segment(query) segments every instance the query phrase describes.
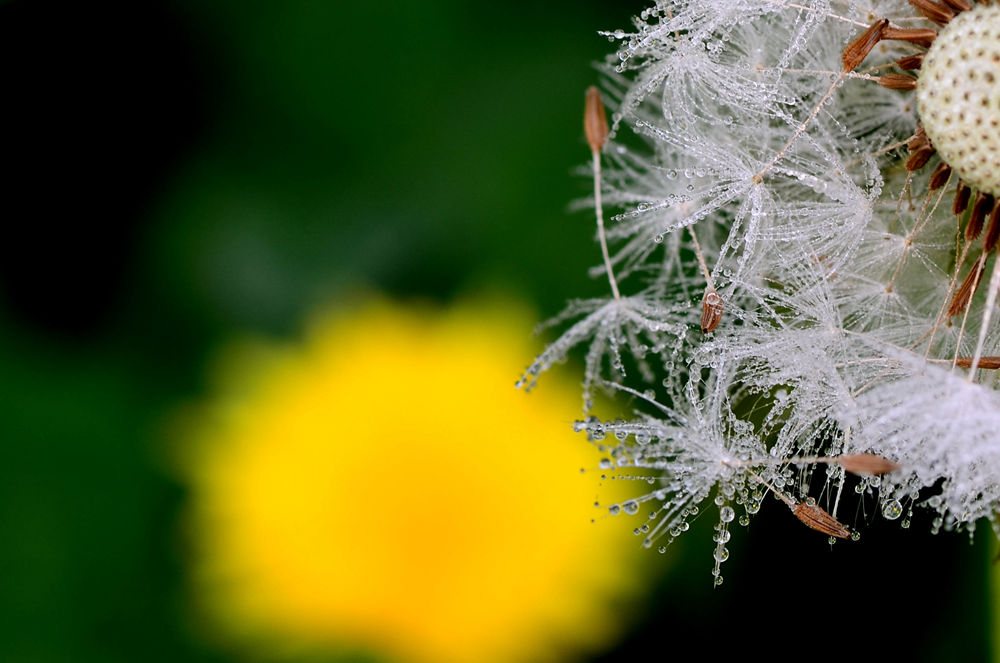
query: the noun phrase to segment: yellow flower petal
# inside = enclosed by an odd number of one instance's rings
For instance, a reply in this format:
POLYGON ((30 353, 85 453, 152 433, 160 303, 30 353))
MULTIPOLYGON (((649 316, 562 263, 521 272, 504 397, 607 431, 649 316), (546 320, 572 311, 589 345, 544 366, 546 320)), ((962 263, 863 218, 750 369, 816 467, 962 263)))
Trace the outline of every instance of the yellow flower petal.
POLYGON ((598 453, 573 431, 564 414, 579 409, 577 390, 550 376, 530 396, 512 387, 518 370, 533 353, 527 342, 528 317, 508 306, 465 306, 446 314, 378 302, 348 315, 319 318, 301 346, 274 350, 241 348, 222 363, 220 393, 187 422, 185 473, 192 487, 189 521, 194 549, 194 585, 204 616, 203 629, 220 642, 254 651, 313 651, 356 647, 399 661, 432 662, 552 661, 611 644, 623 625, 621 599, 637 594, 641 581, 639 540, 623 532, 640 524, 635 519, 607 520, 592 506, 596 496, 607 502, 628 498, 628 486, 606 486, 598 491, 596 473, 580 473, 579 467, 597 467, 598 453))

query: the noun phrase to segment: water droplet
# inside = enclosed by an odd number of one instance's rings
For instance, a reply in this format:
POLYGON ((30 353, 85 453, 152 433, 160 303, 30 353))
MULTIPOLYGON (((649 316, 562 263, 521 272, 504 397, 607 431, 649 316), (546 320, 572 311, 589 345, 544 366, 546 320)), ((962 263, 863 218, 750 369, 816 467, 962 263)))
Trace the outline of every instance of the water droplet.
POLYGON ((861 538, 860 532, 856 531, 855 531, 851 533, 850 537, 852 541, 857 541, 861 538))
POLYGON ((743 516, 740 516, 738 521, 740 525, 745 527, 749 525, 750 521, 749 517, 745 515, 741 515, 743 516))
POLYGON ((720 520, 727 523, 732 521, 735 517, 735 512, 729 505, 723 506, 720 510, 720 520))
POLYGON ((901 516, 903 509, 901 503, 897 500, 891 500, 884 505, 882 512, 883 517, 889 520, 896 520, 901 516))
POLYGON ((609 513, 614 516, 619 514, 621 509, 621 505, 615 504, 608 507, 609 513))
POLYGON ((613 465, 611 460, 607 458, 602 458, 599 463, 599 467, 602 469, 612 469, 613 465))
POLYGON ((724 546, 720 545, 715 548, 713 555, 714 559, 718 562, 724 562, 728 559, 729 555, 729 550, 724 546))
POLYGON ((622 505, 624 512, 629 515, 633 515, 637 513, 639 509, 639 505, 637 501, 633 500, 629 500, 622 505))
POLYGON ((759 512, 761 505, 760 499, 754 496, 747 500, 745 507, 747 512, 751 514, 755 514, 759 512))

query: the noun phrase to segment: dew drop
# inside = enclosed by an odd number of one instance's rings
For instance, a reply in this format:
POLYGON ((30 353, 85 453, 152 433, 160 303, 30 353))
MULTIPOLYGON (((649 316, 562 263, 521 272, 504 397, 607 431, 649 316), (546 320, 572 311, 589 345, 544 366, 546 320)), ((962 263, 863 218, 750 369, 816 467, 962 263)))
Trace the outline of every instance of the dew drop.
POLYGON ((608 507, 609 513, 614 516, 619 514, 621 510, 621 506, 617 504, 615 504, 608 507))
POLYGON ((637 513, 639 509, 639 505, 637 501, 633 500, 629 500, 622 505, 624 512, 629 515, 633 515, 637 513))
POLYGON ((732 521, 735 517, 735 512, 729 505, 723 506, 720 510, 720 520, 727 523, 732 521))
POLYGON ((882 512, 883 517, 889 520, 896 520, 901 516, 903 509, 901 503, 897 500, 891 500, 884 505, 882 512))

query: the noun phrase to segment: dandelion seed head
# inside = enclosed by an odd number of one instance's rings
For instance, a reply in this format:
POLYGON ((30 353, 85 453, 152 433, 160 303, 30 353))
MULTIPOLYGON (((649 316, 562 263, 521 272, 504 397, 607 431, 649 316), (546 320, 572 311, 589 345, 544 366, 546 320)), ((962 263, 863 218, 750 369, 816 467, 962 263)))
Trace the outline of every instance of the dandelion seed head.
POLYGON ((996 520, 1000 505, 1000 427, 1000 273, 993 266, 1000 237, 1000 165, 965 165, 958 150, 997 158, 1000 140, 1000 6, 875 0, 864 7, 821 0, 688 0, 660 3, 636 19, 632 32, 608 33, 620 46, 603 69, 612 126, 598 186, 612 223, 606 235, 608 260, 592 274, 614 271, 622 294, 569 308, 577 318, 528 371, 532 378, 578 345, 584 349, 584 395, 599 386, 634 404, 631 421, 603 422, 587 436, 646 489, 636 492, 636 503, 660 504, 644 541, 677 538, 690 510, 709 501, 720 510, 713 573, 718 578, 732 524, 749 522, 770 493, 791 509, 790 526, 808 526, 830 536, 857 541, 862 524, 851 521, 842 494, 877 500, 882 516, 907 528, 914 507, 934 511, 934 529, 973 529, 978 519, 996 520), (932 123, 959 125, 963 115, 990 127, 967 135, 939 131, 932 123), (845 489, 849 468, 886 468, 851 480, 856 490, 845 489), (821 476, 830 501, 820 504, 810 487, 821 476))

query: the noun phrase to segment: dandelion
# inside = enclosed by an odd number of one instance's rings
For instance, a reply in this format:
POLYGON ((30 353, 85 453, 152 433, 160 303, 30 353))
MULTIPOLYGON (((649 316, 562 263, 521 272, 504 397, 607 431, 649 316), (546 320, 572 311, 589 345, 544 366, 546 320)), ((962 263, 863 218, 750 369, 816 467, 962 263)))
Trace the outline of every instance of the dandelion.
POLYGON ((655 477, 653 491, 636 491, 636 500, 658 503, 666 516, 646 544, 668 543, 706 502, 717 507, 715 582, 732 521, 747 525, 767 493, 786 503, 800 522, 834 538, 857 538, 857 524, 840 516, 848 489, 878 503, 881 516, 907 524, 915 507, 933 511, 935 529, 972 531, 984 519, 998 530, 1000 455, 999 327, 994 313, 1000 288, 996 256, 1000 233, 1000 5, 962 0, 876 0, 865 7, 835 0, 680 0, 659 2, 636 17, 632 29, 603 33, 619 47, 602 70, 604 97, 612 109, 608 140, 601 146, 594 201, 608 276, 616 269, 615 291, 607 299, 570 307, 568 316, 585 314, 528 369, 529 381, 576 345, 586 344, 585 395, 597 384, 636 404, 633 422, 602 422, 590 416, 587 396, 580 428, 606 453, 655 477), (635 296, 642 302, 642 315, 622 314, 635 296), (610 445, 596 430, 624 433, 610 445))
MULTIPOLYGON (((276 347, 254 342, 232 350, 220 364, 221 381, 211 397, 181 420, 183 475, 190 489, 187 521, 192 551, 192 588, 202 634, 216 646, 256 660, 387 660, 423 663, 575 660, 612 644, 641 585, 634 570, 639 552, 621 527, 593 525, 594 474, 578 470, 600 464, 594 450, 578 444, 562 413, 575 407, 575 390, 556 378, 531 399, 509 389, 509 364, 528 350, 517 306, 465 305, 446 312, 382 302, 315 319, 303 343, 276 347)), ((604 498, 625 499, 620 482, 613 482, 604 498)))

